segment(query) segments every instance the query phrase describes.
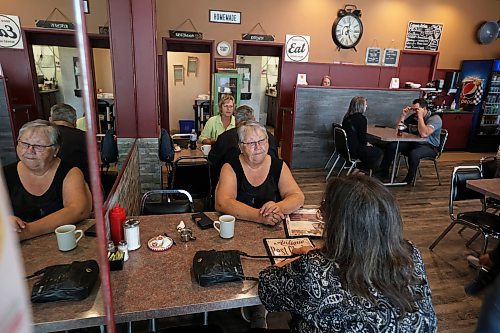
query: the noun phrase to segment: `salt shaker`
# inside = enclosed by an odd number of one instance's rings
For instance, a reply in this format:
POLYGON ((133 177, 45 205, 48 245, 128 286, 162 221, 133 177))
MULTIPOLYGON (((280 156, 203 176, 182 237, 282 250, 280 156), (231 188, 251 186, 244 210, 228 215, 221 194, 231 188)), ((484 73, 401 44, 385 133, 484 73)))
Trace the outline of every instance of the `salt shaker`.
POLYGON ((127 261, 129 257, 128 254, 128 246, 126 241, 125 240, 121 240, 123 241, 120 241, 118 246, 118 250, 124 253, 124 261, 127 261))

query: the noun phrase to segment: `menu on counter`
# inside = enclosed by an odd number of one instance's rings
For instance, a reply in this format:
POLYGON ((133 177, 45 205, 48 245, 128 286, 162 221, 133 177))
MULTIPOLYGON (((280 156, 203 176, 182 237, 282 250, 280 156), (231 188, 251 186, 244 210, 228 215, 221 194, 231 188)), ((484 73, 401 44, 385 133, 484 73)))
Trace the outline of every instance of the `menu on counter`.
POLYGON ((406 36, 405 49, 414 50, 434 51, 438 51, 439 44, 443 29, 443 24, 426 23, 416 22, 411 22, 411 20, 408 24, 408 28, 406 36))
POLYGON ((287 236, 291 238, 296 237, 302 237, 306 236, 313 237, 321 237, 323 232, 324 224, 322 217, 318 208, 301 208, 296 211, 288 215, 285 220, 285 232, 287 236))
POLYGON ((300 248, 306 246, 312 247, 314 246, 311 240, 305 236, 301 238, 296 238, 292 239, 288 238, 266 238, 263 240, 267 252, 273 265, 277 263, 287 259, 282 257, 293 257, 292 250, 296 248, 300 248), (273 258, 278 257, 280 258, 273 258))

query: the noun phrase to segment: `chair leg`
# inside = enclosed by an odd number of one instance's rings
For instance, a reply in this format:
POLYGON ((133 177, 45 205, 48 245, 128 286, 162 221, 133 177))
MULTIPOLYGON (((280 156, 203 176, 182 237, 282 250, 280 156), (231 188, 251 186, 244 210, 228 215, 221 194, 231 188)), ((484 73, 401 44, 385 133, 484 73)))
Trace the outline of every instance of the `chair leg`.
POLYGON ((351 167, 350 165, 349 169, 347 173, 347 175, 348 177, 356 165, 356 163, 351 163, 351 167))
POLYGON ((324 167, 324 169, 327 169, 330 163, 334 157, 336 153, 335 149, 326 163, 324 167))
POLYGON ((396 157, 394 158, 397 158, 397 168, 395 174, 395 179, 397 178, 399 174, 400 162, 401 154, 400 154, 396 157))
POLYGON ((330 169, 330 170, 326 177, 326 179, 327 181, 333 171, 337 163, 340 158, 340 155, 338 155, 335 161, 330 169))
POLYGON ((476 240, 479 235, 481 235, 481 232, 479 231, 477 231, 474 236, 469 239, 466 243, 466 247, 468 247, 476 240))
POLYGON ((433 160, 436 172, 436 173, 438 180, 439 185, 441 186, 441 182, 439 173, 437 165, 437 161, 435 160, 433 160))
POLYGON ((461 233, 466 229, 468 228, 466 226, 462 226, 460 230, 458 232, 459 234, 463 234, 461 233))
POLYGON ((156 319, 152 318, 154 319, 149 319, 148 322, 148 328, 149 332, 153 333, 156 332, 156 319))
POLYGON ((347 162, 345 160, 341 167, 337 175, 338 178, 341 174, 347 162))
POLYGON ((450 224, 441 234, 430 246, 429 249, 432 250, 446 235, 454 226, 457 223, 453 221, 450 224))
POLYGON ((487 250, 489 241, 489 237, 488 234, 484 233, 483 232, 484 239, 484 243, 483 250, 481 254, 485 254, 487 250))

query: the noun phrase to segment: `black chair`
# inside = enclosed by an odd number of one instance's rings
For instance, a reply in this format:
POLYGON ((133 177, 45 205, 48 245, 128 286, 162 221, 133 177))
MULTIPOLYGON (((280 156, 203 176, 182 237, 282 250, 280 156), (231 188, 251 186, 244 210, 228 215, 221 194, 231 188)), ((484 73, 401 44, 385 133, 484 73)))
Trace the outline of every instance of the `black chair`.
MULTIPOLYGON (((480 167, 483 177, 487 179, 500 177, 500 160, 494 156, 490 156, 488 157, 484 157, 480 159, 479 167, 480 167)), ((500 209, 500 200, 494 199, 496 198, 486 198, 486 205, 487 209, 490 208, 494 209, 497 213, 500 209)))
MULTIPOLYGON (((429 249, 432 250, 457 223, 474 230, 478 233, 483 235, 484 239, 484 243, 482 253, 486 252, 490 237, 500 238, 500 216, 490 213, 485 211, 484 199, 484 195, 474 191, 466 187, 466 180, 482 179, 481 171, 478 166, 460 166, 454 168, 452 175, 451 182, 449 204, 449 211, 451 222, 449 225, 430 246, 429 249), (464 201, 467 200, 480 200, 483 206, 483 210, 479 211, 468 211, 456 213, 454 209, 454 204, 459 201, 464 201)), ((474 237, 466 244, 470 244, 475 239, 474 237)))
POLYGON ((161 189, 163 190, 152 190, 145 193, 141 199, 140 210, 140 215, 155 215, 172 214, 194 212, 194 208, 192 196, 186 190, 178 190, 174 189, 168 190, 161 189), (174 193, 176 196, 181 195, 186 196, 186 199, 173 198, 174 193))
MULTIPOLYGON (((432 161, 434 164, 439 185, 441 185, 442 184, 440 178, 439 171, 437 165, 437 161, 441 155, 444 149, 448 136, 448 132, 446 129, 442 129, 440 135, 440 143, 438 149, 437 155, 434 157, 425 157, 420 159, 418 168, 418 172, 421 178, 422 176, 420 169, 420 162, 425 161, 432 161)), ((408 157, 404 154, 400 154, 398 158, 398 166, 396 174, 397 175, 399 171, 399 166, 401 155, 404 159, 405 163, 408 169, 408 164, 406 158, 408 157)), ((413 181, 412 186, 415 186, 417 177, 415 177, 413 181)))
POLYGON ((182 189, 188 191, 193 198, 195 209, 195 211, 209 211, 213 210, 213 201, 211 177, 211 167, 207 157, 196 156, 198 157, 181 157, 174 161, 173 166, 173 170, 172 181, 170 185, 170 189, 182 189))
MULTIPOLYGON (((340 176, 344 168, 348 168, 347 177, 356 166, 356 164, 362 161, 358 159, 353 159, 351 158, 348 146, 346 133, 343 129, 339 127, 334 127, 334 139, 336 152, 345 160, 336 176, 340 176)), ((328 174, 326 178, 327 180, 333 170, 333 167, 328 174)))
POLYGON ((337 157, 331 167, 330 166, 330 170, 326 178, 327 179, 329 178, 330 174, 331 174, 340 158, 340 156, 337 152, 335 142, 335 128, 341 128, 341 125, 337 123, 332 123, 332 131, 333 143, 334 149, 330 157, 324 167, 324 169, 325 169, 329 168, 330 163, 336 155, 337 157))
POLYGON ((173 140, 173 142, 179 146, 180 147, 185 149, 188 148, 190 142, 191 136, 190 132, 189 134, 175 134, 171 136, 173 140))

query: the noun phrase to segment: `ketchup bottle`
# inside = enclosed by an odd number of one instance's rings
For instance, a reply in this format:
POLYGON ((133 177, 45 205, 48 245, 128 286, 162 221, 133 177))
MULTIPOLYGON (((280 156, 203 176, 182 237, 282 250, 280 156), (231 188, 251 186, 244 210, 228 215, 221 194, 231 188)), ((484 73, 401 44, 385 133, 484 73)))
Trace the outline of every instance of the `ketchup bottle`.
POLYGON ((119 206, 117 203, 116 206, 110 210, 109 215, 110 226, 111 232, 111 239, 116 246, 120 241, 124 240, 123 224, 126 219, 126 214, 124 208, 119 206))

